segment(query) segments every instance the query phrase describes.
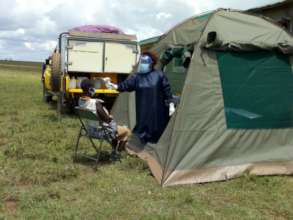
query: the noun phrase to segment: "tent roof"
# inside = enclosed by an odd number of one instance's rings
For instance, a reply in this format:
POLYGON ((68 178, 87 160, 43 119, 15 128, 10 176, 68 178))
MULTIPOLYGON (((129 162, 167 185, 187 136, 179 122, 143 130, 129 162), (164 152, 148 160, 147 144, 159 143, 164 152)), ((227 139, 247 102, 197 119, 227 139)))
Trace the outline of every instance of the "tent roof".
POLYGON ((156 36, 151 38, 145 39, 139 42, 139 43, 142 47, 143 45, 155 43, 159 41, 160 37, 161 36, 156 36))
POLYGON ((230 48, 248 50, 255 48, 268 49, 279 48, 284 50, 283 52, 292 53, 293 43, 291 35, 271 21, 257 16, 238 11, 222 9, 202 15, 193 17, 177 25, 161 37, 159 41, 151 50, 155 51, 159 53, 168 47, 181 46, 197 43, 201 37, 202 46, 211 48, 226 49, 230 48), (213 45, 208 45, 206 41, 207 36, 202 37, 204 30, 207 34, 210 32, 217 32, 217 38, 213 45))
POLYGON ((202 30, 210 16, 214 13, 212 12, 205 12, 205 13, 191 17, 178 24, 172 28, 164 34, 158 39, 158 43, 151 49, 157 52, 159 52, 164 48, 168 47, 169 46, 184 45, 191 44, 196 42, 195 36, 199 37, 202 30))
POLYGON ((270 20, 257 16, 238 11, 226 10, 221 9, 215 12, 211 17, 205 28, 200 41, 200 46, 207 48, 225 50, 241 50, 248 51, 260 49, 269 50, 278 49, 285 53, 293 53, 293 40, 290 34, 275 23, 270 20), (212 42, 207 42, 208 36, 211 32, 216 33, 216 39, 212 42))

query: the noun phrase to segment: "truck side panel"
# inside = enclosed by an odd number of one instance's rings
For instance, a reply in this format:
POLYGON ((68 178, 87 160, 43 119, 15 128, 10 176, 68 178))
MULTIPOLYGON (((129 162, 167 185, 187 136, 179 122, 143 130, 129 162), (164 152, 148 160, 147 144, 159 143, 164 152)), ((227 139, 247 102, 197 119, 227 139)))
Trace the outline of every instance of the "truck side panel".
POLYGON ((68 71, 77 72, 103 72, 103 52, 104 46, 102 42, 92 42, 73 40, 69 40, 68 43, 68 71))
POLYGON ((130 73, 133 69, 133 67, 136 63, 138 50, 137 52, 137 45, 133 44, 124 44, 112 42, 106 42, 105 45, 105 68, 104 72, 130 73))

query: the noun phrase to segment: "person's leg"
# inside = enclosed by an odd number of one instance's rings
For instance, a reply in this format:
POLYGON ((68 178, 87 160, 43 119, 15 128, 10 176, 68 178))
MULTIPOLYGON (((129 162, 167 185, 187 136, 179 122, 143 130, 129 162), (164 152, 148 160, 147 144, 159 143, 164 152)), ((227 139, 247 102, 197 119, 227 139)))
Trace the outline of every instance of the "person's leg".
POLYGON ((118 147, 118 151, 122 151, 126 149, 125 148, 128 138, 131 134, 130 128, 129 130, 127 127, 119 126, 118 124, 117 129, 118 136, 117 138, 119 142, 118 147))
POLYGON ((128 127, 120 126, 118 124, 117 129, 118 137, 117 137, 119 141, 127 141, 129 136, 131 135, 131 133, 130 129, 126 128, 128 127))
POLYGON ((112 151, 116 151, 118 147, 118 139, 113 139, 111 143, 112 147, 112 151))
POLYGON ((120 141, 118 145, 117 149, 119 152, 124 151, 126 147, 127 141, 120 141))
POLYGON ((120 155, 118 148, 119 146, 119 142, 117 138, 113 140, 112 141, 111 146, 112 144, 112 149, 110 157, 111 161, 116 162, 114 161, 119 161, 121 156, 120 155))

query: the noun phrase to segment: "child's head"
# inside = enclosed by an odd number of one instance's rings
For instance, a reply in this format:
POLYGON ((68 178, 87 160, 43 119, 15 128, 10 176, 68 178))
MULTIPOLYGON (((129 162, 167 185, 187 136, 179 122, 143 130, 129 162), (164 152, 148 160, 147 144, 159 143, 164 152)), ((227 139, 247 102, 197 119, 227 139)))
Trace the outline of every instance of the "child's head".
POLYGON ((92 81, 88 79, 83 79, 85 80, 82 80, 81 84, 81 88, 83 91, 85 95, 92 97, 95 95, 95 89, 93 81, 92 81))

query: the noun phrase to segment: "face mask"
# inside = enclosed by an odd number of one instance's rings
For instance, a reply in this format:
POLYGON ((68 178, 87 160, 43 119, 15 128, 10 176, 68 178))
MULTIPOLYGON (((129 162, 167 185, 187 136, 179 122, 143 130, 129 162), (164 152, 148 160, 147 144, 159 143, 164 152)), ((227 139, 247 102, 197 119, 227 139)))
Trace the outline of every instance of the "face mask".
POLYGON ((151 57, 147 55, 142 55, 139 62, 138 69, 138 73, 143 74, 151 72, 152 68, 152 64, 153 62, 151 57))
POLYGON ((139 63, 138 68, 138 73, 143 74, 147 73, 151 71, 151 65, 149 64, 139 63))

